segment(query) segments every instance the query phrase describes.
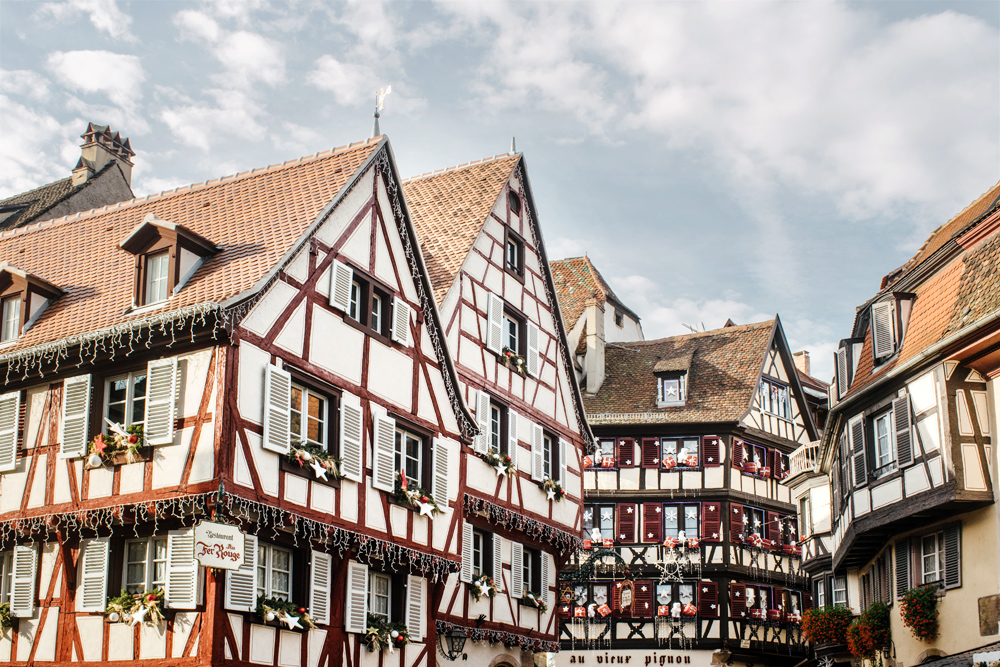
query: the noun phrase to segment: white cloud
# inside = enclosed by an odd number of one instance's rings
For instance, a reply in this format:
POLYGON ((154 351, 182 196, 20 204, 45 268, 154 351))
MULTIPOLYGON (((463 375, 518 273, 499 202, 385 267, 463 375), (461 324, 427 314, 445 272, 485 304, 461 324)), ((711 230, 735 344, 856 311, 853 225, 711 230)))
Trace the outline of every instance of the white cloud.
POLYGON ((174 23, 180 32, 180 39, 198 41, 205 44, 224 69, 223 73, 213 77, 218 86, 247 88, 258 81, 274 86, 284 81, 285 61, 281 44, 258 33, 246 31, 226 31, 208 14, 194 10, 183 10, 174 15, 174 23))
POLYGON ((186 145, 195 147, 207 151, 216 143, 233 138, 255 141, 259 141, 266 137, 266 129, 258 120, 261 110, 249 96, 242 92, 221 89, 208 91, 216 102, 215 106, 193 104, 165 108, 160 115, 160 119, 168 125, 177 140, 186 145))
POLYGON ((114 0, 68 0, 62 3, 52 2, 45 3, 39 8, 38 15, 42 17, 49 16, 58 21, 65 21, 74 19, 81 15, 87 15, 93 26, 98 30, 107 34, 113 38, 129 42, 137 41, 130 29, 132 20, 130 16, 121 11, 114 0))
POLYGON ((139 57, 100 50, 85 51, 54 52, 47 58, 47 65, 49 69, 63 85, 70 89, 83 93, 103 93, 111 103, 124 108, 133 108, 142 96, 142 83, 146 79, 139 57))
POLYGON ((175 15, 173 20, 175 25, 181 33, 181 39, 195 39, 213 43, 218 41, 221 31, 219 25, 213 18, 202 12, 194 10, 182 10, 175 15))
POLYGON ((31 70, 8 70, 0 69, 0 92, 24 96, 42 102, 47 100, 50 92, 48 80, 31 70))
MULTIPOLYGON (((64 158, 65 148, 75 148, 74 138, 87 126, 75 120, 63 125, 55 117, 44 111, 27 107, 12 100, 6 95, 0 95, 0 134, 5 138, 0 144, 0 197, 5 197, 32 189, 40 184, 67 177, 75 161, 67 162, 64 158)), ((76 148, 77 158, 80 151, 76 148)))
POLYGON ((328 147, 324 145, 324 138, 321 133, 308 127, 285 121, 281 123, 281 131, 272 134, 271 139, 276 147, 288 153, 294 153, 300 155, 305 155, 318 152, 328 147))
POLYGON ((378 79, 374 72, 367 66, 342 62, 328 54, 320 57, 315 64, 315 69, 307 75, 307 80, 315 86, 332 93, 337 103, 344 105, 354 105, 373 99, 375 90, 379 88, 378 79))

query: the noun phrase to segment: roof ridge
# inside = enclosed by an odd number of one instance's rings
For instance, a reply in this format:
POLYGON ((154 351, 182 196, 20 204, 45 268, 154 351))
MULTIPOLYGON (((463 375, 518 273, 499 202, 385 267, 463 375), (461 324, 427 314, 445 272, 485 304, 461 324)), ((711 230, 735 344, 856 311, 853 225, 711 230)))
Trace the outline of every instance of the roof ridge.
MULTIPOLYGON (((51 187, 59 183, 66 181, 71 181, 72 176, 58 179, 49 183, 41 185, 26 191, 8 196, 0 200, 0 206, 16 198, 27 196, 40 190, 51 187)), ((12 206, 14 204, 28 203, 26 202, 11 202, 12 206)))
POLYGON ((403 179, 402 184, 406 184, 434 176, 445 174, 492 162, 498 161, 504 158, 521 157, 522 153, 503 153, 462 164, 428 172, 403 179))
POLYGON ((246 171, 201 182, 195 183, 101 207, 71 214, 58 218, 48 219, 13 229, 0 231, 0 241, 46 228, 77 221, 113 211, 124 209, 173 196, 207 189, 216 186, 276 172, 291 167, 309 163, 348 152, 381 140, 381 136, 374 139, 367 139, 313 154, 262 167, 256 167, 246 171))
POLYGON ((706 331, 695 332, 649 340, 609 343, 609 346, 619 346, 623 347, 634 346, 641 346, 657 344, 673 340, 703 337, 730 332, 737 332, 773 326, 775 319, 758 322, 728 327, 722 327, 706 331))
POLYGON ((913 265, 914 261, 921 257, 924 251, 938 236, 941 232, 956 220, 976 205, 981 203, 985 196, 989 194, 1000 186, 1000 179, 995 184, 991 186, 967 204, 964 208, 934 230, 907 262, 903 264, 901 268, 905 270, 913 265))

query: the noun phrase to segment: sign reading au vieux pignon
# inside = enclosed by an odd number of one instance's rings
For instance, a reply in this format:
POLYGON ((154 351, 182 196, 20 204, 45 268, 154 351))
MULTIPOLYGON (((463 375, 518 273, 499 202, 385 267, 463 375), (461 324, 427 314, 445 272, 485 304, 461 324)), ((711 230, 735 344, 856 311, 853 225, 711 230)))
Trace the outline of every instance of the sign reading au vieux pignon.
POLYGON ((231 570, 239 569, 244 561, 245 535, 237 526, 205 521, 200 521, 194 529, 195 541, 194 555, 202 566, 220 569, 231 570))

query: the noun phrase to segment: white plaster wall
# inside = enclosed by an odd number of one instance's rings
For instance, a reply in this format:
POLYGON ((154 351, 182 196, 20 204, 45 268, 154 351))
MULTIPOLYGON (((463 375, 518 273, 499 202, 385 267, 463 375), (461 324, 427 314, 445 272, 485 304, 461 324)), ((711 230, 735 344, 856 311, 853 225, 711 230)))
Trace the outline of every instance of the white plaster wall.
POLYGON ((374 177, 374 171, 370 169, 362 175, 357 184, 344 198, 327 219, 317 230, 316 236, 327 245, 334 245, 350 222, 356 217, 371 195, 374 177))
POLYGON ((394 348, 387 346, 379 341, 372 339, 369 345, 368 389, 407 412, 411 411, 412 403, 413 360, 394 348))

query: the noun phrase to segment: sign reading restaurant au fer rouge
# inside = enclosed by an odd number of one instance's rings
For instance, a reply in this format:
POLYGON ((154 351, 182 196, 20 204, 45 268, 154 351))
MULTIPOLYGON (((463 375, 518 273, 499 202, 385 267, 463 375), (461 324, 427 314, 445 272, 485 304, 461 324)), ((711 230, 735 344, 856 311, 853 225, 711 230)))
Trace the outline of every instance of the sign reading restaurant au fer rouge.
POLYGON ((245 534, 236 526, 205 521, 200 521, 194 529, 195 541, 194 555, 202 566, 220 569, 231 570, 239 569, 244 561, 245 534))

